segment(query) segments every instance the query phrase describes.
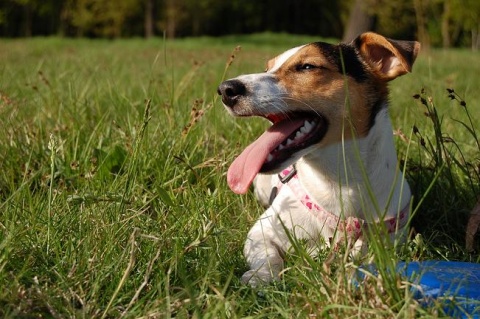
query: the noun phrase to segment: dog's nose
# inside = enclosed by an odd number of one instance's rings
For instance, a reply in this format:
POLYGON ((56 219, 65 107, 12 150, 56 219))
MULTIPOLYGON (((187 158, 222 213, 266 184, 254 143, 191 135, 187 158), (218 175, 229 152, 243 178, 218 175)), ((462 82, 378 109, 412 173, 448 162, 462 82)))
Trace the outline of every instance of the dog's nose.
POLYGON ((217 90, 217 93, 222 96, 222 101, 225 105, 229 107, 233 107, 236 103, 239 97, 246 93, 246 87, 241 81, 237 80, 227 80, 220 84, 217 90))

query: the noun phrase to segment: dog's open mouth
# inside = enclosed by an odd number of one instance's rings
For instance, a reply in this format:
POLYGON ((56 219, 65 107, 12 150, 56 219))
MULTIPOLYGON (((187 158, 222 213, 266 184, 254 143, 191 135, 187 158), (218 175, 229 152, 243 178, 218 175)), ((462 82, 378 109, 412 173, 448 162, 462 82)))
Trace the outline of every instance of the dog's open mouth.
POLYGON ((282 115, 269 115, 264 116, 274 124, 254 142, 247 147, 234 161, 231 165, 228 171, 227 180, 230 187, 235 193, 241 194, 246 193, 255 176, 260 172, 268 172, 280 168, 282 164, 294 154, 320 141, 326 132, 327 124, 324 118, 314 113, 293 113, 282 115))
POLYGON ((274 129, 278 130, 282 129, 285 135, 291 130, 293 129, 292 133, 272 150, 268 154, 266 159, 261 167, 259 172, 268 172, 277 169, 284 162, 288 159, 295 153, 317 142, 323 135, 323 118, 316 116, 299 116, 300 114, 291 118, 287 117, 282 119, 272 116, 266 116, 272 121, 273 125, 267 132, 274 129))

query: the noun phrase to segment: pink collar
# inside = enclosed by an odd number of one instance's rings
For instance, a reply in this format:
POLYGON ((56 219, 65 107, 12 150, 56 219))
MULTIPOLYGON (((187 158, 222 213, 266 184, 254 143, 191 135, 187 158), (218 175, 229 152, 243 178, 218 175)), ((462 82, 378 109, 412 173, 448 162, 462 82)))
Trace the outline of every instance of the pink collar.
MULTIPOLYGON (((327 226, 344 233, 347 238, 356 240, 362 235, 362 231, 370 226, 365 220, 354 217, 348 217, 342 220, 339 216, 327 211, 313 200, 306 192, 299 180, 295 166, 293 165, 288 167, 278 174, 280 180, 279 187, 272 190, 272 195, 270 201, 272 202, 274 198, 283 184, 287 184, 304 206, 313 214, 327 226)), ((383 224, 384 224, 389 233, 393 233, 402 228, 407 224, 410 210, 410 204, 409 204, 399 212, 397 216, 383 220, 383 224)))

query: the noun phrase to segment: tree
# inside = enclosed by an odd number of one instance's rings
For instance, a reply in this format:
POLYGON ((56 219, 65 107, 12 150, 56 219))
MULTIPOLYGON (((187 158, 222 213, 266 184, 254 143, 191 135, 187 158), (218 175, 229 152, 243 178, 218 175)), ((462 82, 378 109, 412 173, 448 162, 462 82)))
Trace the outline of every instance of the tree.
POLYGON ((148 38, 152 37, 154 34, 154 9, 153 0, 145 0, 145 10, 144 21, 145 37, 148 38))
POLYGON ((427 29, 428 19, 426 12, 426 8, 428 0, 414 0, 414 4, 416 20, 417 24, 417 36, 418 40, 422 43, 422 50, 427 50, 430 46, 430 37, 427 29))
POLYGON ((91 0, 69 0, 67 5, 66 14, 66 19, 70 20, 70 22, 76 29, 76 36, 82 37, 86 35, 93 29, 95 22, 94 13, 92 9, 92 5, 91 0))
POLYGON ((138 13, 141 7, 141 0, 124 0, 120 1, 100 0, 69 0, 71 8, 71 22, 73 26, 77 28, 77 32, 80 37, 88 34, 92 34, 98 36, 115 38, 121 36, 126 19, 138 13))
POLYGON ((343 35, 343 41, 349 42, 355 38, 360 34, 364 32, 373 30, 375 25, 375 16, 371 10, 369 10, 370 6, 370 3, 363 0, 355 0, 355 1, 350 12, 348 22, 343 35))
POLYGON ((185 0, 185 8, 188 14, 191 25, 190 31, 192 36, 198 36, 208 32, 209 22, 214 14, 215 15, 218 9, 218 5, 216 6, 215 0, 185 0))
POLYGON ((32 36, 32 12, 34 8, 37 3, 37 1, 33 0, 13 0, 13 2, 21 6, 22 7, 23 15, 23 32, 24 36, 28 37, 32 36))
POLYGON ((177 34, 177 27, 180 22, 185 18, 184 13, 185 13, 184 8, 184 0, 166 0, 164 6, 164 19, 160 23, 160 27, 165 30, 166 36, 171 39, 175 38, 177 34))
POLYGON ((459 28, 463 29, 465 32, 469 33, 470 37, 471 46, 472 50, 476 50, 480 49, 480 1, 476 0, 443 0, 450 3, 451 9, 451 15, 453 22, 455 26, 453 29, 455 33, 453 34, 457 34, 455 31, 459 28))

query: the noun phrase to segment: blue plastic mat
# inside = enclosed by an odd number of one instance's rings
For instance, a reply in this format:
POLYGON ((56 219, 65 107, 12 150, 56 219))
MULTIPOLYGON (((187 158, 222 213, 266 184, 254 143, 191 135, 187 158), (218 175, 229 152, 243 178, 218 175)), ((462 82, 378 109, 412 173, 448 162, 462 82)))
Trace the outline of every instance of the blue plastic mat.
POLYGON ((443 303, 445 312, 453 317, 470 318, 480 319, 480 264, 463 262, 441 261, 423 261, 406 263, 402 262, 397 265, 397 271, 414 284, 412 287, 415 298, 420 299, 427 305, 435 300, 437 300, 443 303))
MULTIPOLYGON (((420 262, 401 262, 397 264, 396 271, 412 284, 412 290, 414 297, 427 307, 435 303, 441 303, 446 314, 454 318, 467 318, 480 319, 480 264, 463 262, 441 261, 422 261, 420 262)), ((363 272, 357 271, 358 276, 355 284, 359 284, 364 278, 363 272)), ((369 265, 362 268, 367 270, 375 274, 376 270, 375 265, 369 265)))

